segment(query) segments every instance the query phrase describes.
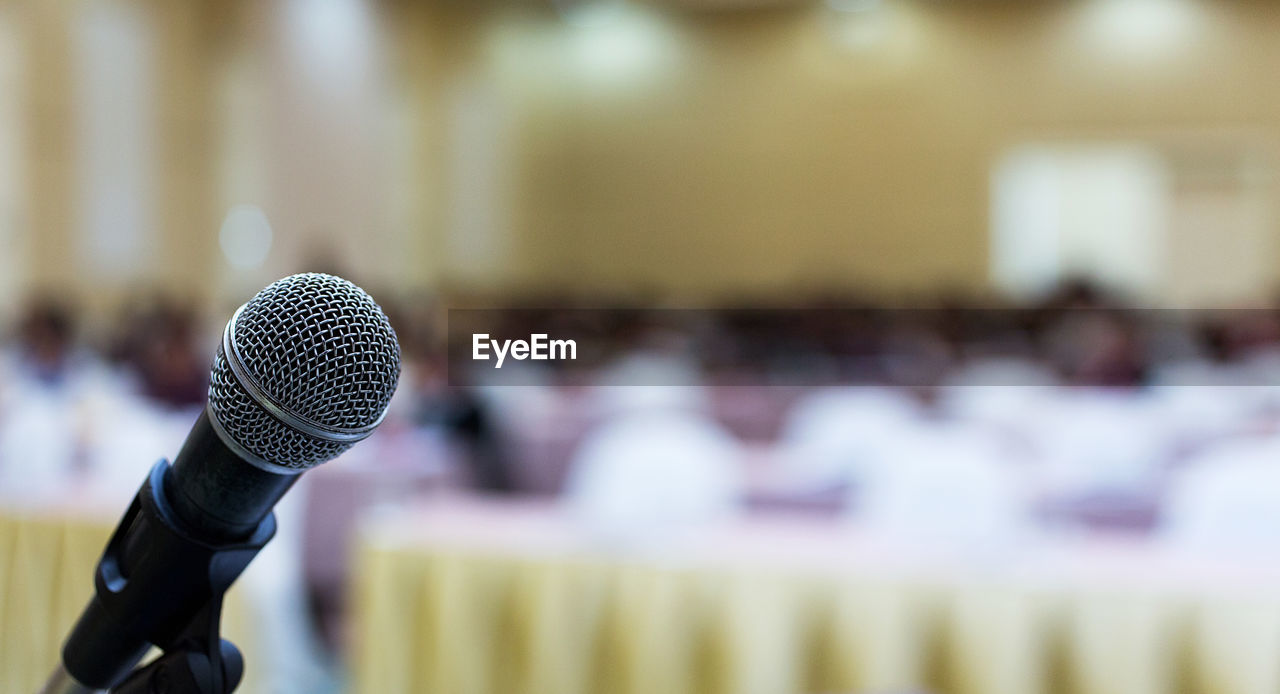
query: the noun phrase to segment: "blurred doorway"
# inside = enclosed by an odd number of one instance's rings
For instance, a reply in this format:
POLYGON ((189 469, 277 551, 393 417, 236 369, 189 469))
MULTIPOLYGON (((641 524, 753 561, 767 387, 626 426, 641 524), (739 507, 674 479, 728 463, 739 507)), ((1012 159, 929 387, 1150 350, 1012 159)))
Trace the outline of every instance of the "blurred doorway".
POLYGON ((1031 297, 1046 291, 1065 278, 1089 278, 1149 305, 1195 307, 1248 303, 1268 296, 1276 286, 1275 161, 1268 147, 1241 142, 1162 142, 1136 143, 1028 144, 1010 149, 996 164, 992 177, 991 268, 994 285, 1015 297, 1031 297))

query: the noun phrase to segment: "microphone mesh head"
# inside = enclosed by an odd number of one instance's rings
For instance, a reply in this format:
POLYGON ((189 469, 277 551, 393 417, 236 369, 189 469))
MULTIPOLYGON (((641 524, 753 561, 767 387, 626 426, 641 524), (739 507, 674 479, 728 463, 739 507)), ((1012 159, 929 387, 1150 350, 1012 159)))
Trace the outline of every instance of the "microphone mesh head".
POLYGON ((372 429, 379 422, 396 388, 400 371, 400 351, 396 335, 382 309, 362 289, 343 279, 328 274, 308 273, 283 278, 261 291, 236 314, 228 328, 229 343, 241 367, 239 378, 223 346, 219 347, 213 363, 209 393, 210 412, 227 437, 269 466, 298 472, 335 458, 360 438, 320 436, 301 430, 287 419, 302 420, 318 430, 342 432, 372 429), (254 394, 240 379, 247 375, 260 393, 254 394), (272 405, 284 414, 268 411, 272 405))

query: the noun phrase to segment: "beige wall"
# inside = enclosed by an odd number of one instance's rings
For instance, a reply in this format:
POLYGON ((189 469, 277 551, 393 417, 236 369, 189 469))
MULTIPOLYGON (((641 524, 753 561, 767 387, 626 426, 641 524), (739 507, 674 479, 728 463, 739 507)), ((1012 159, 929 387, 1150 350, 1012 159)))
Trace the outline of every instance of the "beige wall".
MULTIPOLYGON (((23 113, 22 180, 16 233, 23 237, 25 258, 21 258, 28 292, 59 292, 84 301, 90 310, 109 307, 127 293, 159 286, 182 298, 206 299, 202 286, 210 276, 210 262, 217 248, 212 174, 219 157, 211 136, 216 127, 216 112, 210 90, 223 16, 218 5, 139 0, 151 26, 154 85, 151 91, 154 133, 152 193, 155 233, 149 244, 158 262, 148 263, 145 270, 127 278, 99 276, 77 248, 81 210, 77 199, 78 135, 75 118, 78 107, 73 55, 73 19, 89 5, 85 1, 55 0, 47 2, 10 2, 6 17, 24 39, 24 91, 8 96, 18 101, 23 113)), ((6 305, 20 297, 6 296, 6 305)))
POLYGON ((584 291, 657 291, 674 298, 773 293, 786 288, 855 287, 894 291, 988 285, 988 177, 1002 150, 1029 139, 1120 140, 1244 132, 1263 142, 1280 136, 1280 14, 1271 2, 1192 1, 1195 26, 1171 42, 1149 46, 1100 39, 1092 2, 891 2, 880 27, 851 27, 819 8, 723 13, 648 11, 637 34, 610 34, 640 57, 601 54, 599 28, 574 27, 534 3, 506 9, 496 4, 399 2, 380 6, 374 76, 351 117, 313 118, 295 130, 289 119, 313 97, 289 93, 296 67, 278 56, 274 18, 257 4, 177 3, 139 0, 157 20, 158 220, 162 263, 135 281, 106 287, 67 261, 75 222, 67 18, 93 0, 16 2, 32 73, 26 84, 29 274, 35 284, 63 286, 106 304, 129 284, 211 288, 201 293, 234 295, 332 250, 364 281, 385 286, 552 287, 584 291), (261 184, 239 189, 225 182, 225 82, 255 78, 262 121, 261 184), (276 225, 277 245, 269 262, 257 272, 232 272, 222 259, 215 239, 224 208, 247 189, 276 225), (477 165, 465 162, 466 146, 491 138, 477 165))
POLYGON ((433 21, 480 38, 483 69, 505 96, 517 160, 511 183, 516 199, 511 232, 519 249, 508 267, 511 280, 591 289, 652 287, 699 295, 817 285, 913 290, 949 285, 983 287, 988 281, 988 176, 1001 150, 1020 141, 1046 139, 1106 140, 1192 138, 1246 130, 1249 138, 1273 139, 1280 124, 1280 93, 1270 87, 1280 75, 1280 14, 1271 3, 1203 2, 1186 37, 1146 37, 1154 45, 1110 46, 1097 8, 1086 2, 900 2, 878 45, 854 49, 832 40, 831 14, 815 9, 729 14, 666 14, 656 20, 670 37, 671 58, 661 74, 610 83, 585 78, 564 49, 576 31, 549 14, 526 10, 478 18, 467 12, 441 13, 433 21))

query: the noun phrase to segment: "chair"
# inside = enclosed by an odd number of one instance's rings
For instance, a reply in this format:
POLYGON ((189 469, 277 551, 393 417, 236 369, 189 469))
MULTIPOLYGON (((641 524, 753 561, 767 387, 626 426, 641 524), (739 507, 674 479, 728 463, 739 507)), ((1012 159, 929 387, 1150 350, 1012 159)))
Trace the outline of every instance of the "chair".
POLYGON ((738 442, 712 421, 692 414, 665 412, 643 412, 622 416, 601 426, 584 439, 573 459, 567 491, 569 509, 594 530, 611 539, 632 540, 715 521, 734 513, 741 495, 738 442))
POLYGON ((1200 552, 1230 552, 1280 548, 1280 442, 1273 438, 1259 438, 1221 444, 1206 451, 1190 461, 1174 479, 1166 496, 1160 529, 1161 536, 1168 542, 1182 549, 1200 552))
POLYGON ((12 397, 13 404, 0 419, 0 494, 6 502, 21 503, 51 499, 64 495, 75 469, 77 451, 75 417, 67 398, 58 393, 39 388, 23 388, 12 397))
POLYGON ((1050 398, 1056 386, 1053 375, 1040 365, 1016 359, 988 359, 969 364, 949 378, 940 390, 940 409, 955 418, 1014 429, 1030 409, 1039 407, 1050 398))
POLYGON ((1003 440, 991 433, 952 423, 931 423, 918 426, 912 435, 901 440, 892 452, 893 459, 878 464, 851 510, 854 519, 877 532, 911 540, 968 547, 988 547, 1006 545, 1016 540, 1028 526, 1029 506, 1012 451, 1003 440))
POLYGON ((826 389, 803 397, 793 406, 784 424, 780 439, 781 457, 789 466, 783 483, 801 490, 830 488, 854 481, 866 474, 876 462, 885 459, 897 441, 910 435, 922 415, 919 407, 904 391, 870 386, 826 389))
POLYGON ((1064 389, 1034 408, 1028 408, 1021 425, 1041 462, 1045 485, 1053 495, 1071 497, 1096 495, 1141 497, 1149 495, 1158 484, 1165 467, 1172 459, 1178 446, 1180 433, 1172 421, 1144 393, 1099 389, 1064 389))

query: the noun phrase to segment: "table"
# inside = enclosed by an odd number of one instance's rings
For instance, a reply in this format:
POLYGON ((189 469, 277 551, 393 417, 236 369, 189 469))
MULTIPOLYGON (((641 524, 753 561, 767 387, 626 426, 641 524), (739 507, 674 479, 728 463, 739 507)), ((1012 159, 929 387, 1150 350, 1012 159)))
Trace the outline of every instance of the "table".
POLYGON ((916 552, 836 522, 786 517, 753 518, 629 548, 585 533, 554 505, 438 500, 425 506, 383 511, 362 525, 357 555, 351 660, 353 690, 365 694, 533 694, 759 694, 934 691, 950 694, 1259 694, 1280 691, 1280 562, 1186 556, 1157 542, 1135 538, 1030 540, 1015 547, 916 552))
MULTIPOLYGON (((124 507, 111 511, 93 504, 86 508, 67 505, 23 510, 0 509, 0 694, 34 694, 58 662, 63 640, 93 591, 93 570, 124 507)), ((232 590, 224 615, 224 633, 247 654, 245 681, 237 691, 251 694, 256 691, 254 671, 255 654, 245 615, 232 590)))

